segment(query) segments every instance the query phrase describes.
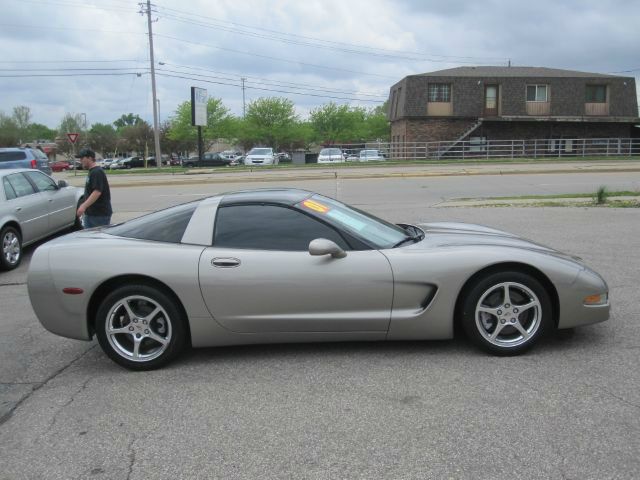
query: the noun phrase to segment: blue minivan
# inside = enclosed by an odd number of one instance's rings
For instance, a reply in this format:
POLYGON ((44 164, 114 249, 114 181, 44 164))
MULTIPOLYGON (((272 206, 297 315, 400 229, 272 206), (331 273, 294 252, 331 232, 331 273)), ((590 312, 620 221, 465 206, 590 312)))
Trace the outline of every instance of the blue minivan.
POLYGON ((25 168, 37 169, 47 174, 51 174, 51 170, 48 157, 43 151, 35 148, 0 148, 0 168, 4 169, 25 168))

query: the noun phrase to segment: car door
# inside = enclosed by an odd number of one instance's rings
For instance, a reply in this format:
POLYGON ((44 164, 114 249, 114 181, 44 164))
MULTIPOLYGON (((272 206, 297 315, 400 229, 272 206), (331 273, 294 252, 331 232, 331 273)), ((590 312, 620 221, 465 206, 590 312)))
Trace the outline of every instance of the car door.
POLYGON ((3 186, 8 199, 11 198, 7 203, 9 204, 20 225, 23 243, 28 243, 44 236, 48 233, 49 224, 48 203, 35 189, 29 180, 21 173, 17 173, 8 175, 3 178, 3 186))
POLYGON ((76 210, 75 193, 72 188, 59 188, 55 181, 50 177, 38 171, 32 171, 30 172, 25 172, 25 174, 35 186, 42 196, 46 199, 48 206, 49 223, 48 232, 54 232, 72 224, 75 220, 76 210))
POLYGON ((201 257, 199 271, 201 289, 205 303, 215 320, 230 330, 237 332, 384 332, 388 330, 393 296, 393 280, 390 266, 386 258, 376 250, 352 251, 341 234, 330 226, 295 209, 276 205, 235 205, 218 208, 213 246, 205 250, 201 257), (347 251, 347 257, 311 256, 308 251, 309 242, 317 238, 326 238, 335 242, 347 251))

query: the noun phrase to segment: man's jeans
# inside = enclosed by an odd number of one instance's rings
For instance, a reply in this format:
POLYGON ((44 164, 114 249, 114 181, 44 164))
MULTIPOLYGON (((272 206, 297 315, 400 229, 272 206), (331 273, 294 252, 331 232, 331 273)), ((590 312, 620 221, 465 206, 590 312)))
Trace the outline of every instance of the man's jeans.
POLYGON ((109 225, 111 221, 111 215, 105 216, 98 216, 83 214, 82 220, 83 228, 86 229, 101 226, 109 225))

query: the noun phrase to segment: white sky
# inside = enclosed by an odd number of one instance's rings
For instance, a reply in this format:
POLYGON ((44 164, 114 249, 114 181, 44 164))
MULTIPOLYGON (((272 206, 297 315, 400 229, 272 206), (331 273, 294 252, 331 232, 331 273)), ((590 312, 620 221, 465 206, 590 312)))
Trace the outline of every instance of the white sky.
MULTIPOLYGON (((464 65, 505 65, 510 58, 513 65, 551 67, 636 77, 640 77, 640 1, 542 0, 535 2, 439 0, 159 0, 154 3, 154 43, 157 74, 191 76, 190 80, 157 75, 161 119, 167 119, 181 102, 189 99, 189 86, 204 87, 238 116, 242 113, 241 77, 247 77, 246 101, 266 96, 290 97, 302 118, 309 110, 329 101, 374 107, 385 100, 390 86, 405 76, 464 65), (288 92, 259 91, 257 87, 288 92)), ((32 121, 56 128, 65 113, 86 113, 88 123, 110 123, 124 113, 132 112, 152 122, 151 86, 146 16, 140 15, 137 0, 0 0, 0 110, 8 115, 17 104, 31 107, 32 121), (79 72, 100 75, 78 76, 79 72)))

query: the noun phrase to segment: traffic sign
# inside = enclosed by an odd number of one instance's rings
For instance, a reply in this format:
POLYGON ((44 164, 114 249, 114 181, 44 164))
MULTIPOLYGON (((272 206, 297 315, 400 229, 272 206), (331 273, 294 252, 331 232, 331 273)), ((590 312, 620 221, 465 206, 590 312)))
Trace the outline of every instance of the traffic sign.
POLYGON ((67 133, 67 137, 69 141, 73 144, 75 144, 79 136, 79 133, 67 133))

